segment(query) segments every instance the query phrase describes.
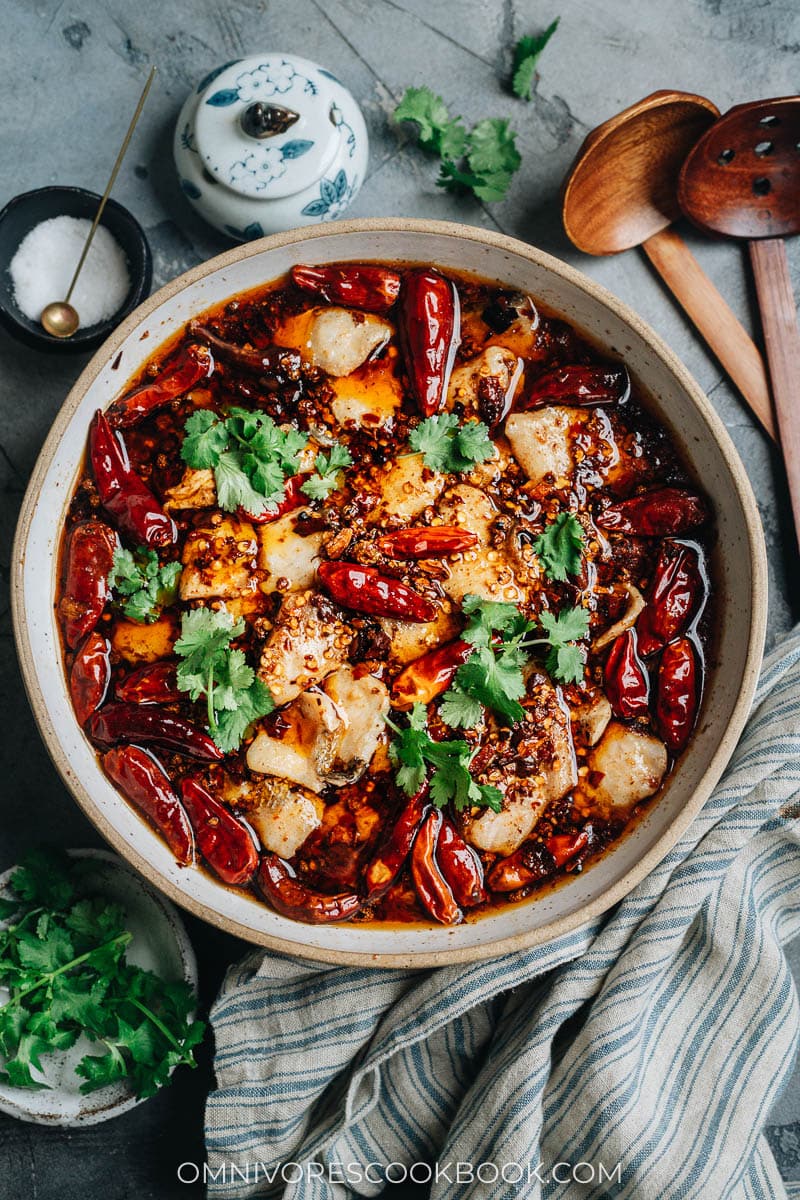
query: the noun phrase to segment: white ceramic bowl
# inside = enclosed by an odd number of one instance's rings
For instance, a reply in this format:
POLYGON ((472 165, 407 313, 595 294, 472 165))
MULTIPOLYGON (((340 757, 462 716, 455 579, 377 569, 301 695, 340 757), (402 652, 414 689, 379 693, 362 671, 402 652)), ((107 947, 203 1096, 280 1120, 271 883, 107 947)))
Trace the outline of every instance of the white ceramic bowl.
POLYGON ((766 614, 766 567, 764 541, 755 503, 744 469, 724 428, 698 385, 662 341, 629 309, 589 278, 524 243, 475 228, 424 221, 377 219, 279 235, 229 251, 173 281, 134 312, 95 355, 68 396, 46 440, 24 499, 14 547, 13 610, 15 634, 27 691, 45 742, 63 779, 85 812, 116 850, 177 903, 246 940, 315 959, 387 966, 426 966, 493 956, 558 937, 619 900, 665 856, 709 795, 733 751, 749 709, 762 654, 766 614), (690 747, 645 820, 598 864, 547 895, 457 927, 306 926, 287 920, 254 898, 226 890, 202 871, 178 867, 165 845, 105 779, 93 749, 75 720, 67 691, 54 612, 57 550, 64 512, 84 454, 87 432, 94 410, 106 405, 159 344, 205 308, 282 275, 293 263, 349 260, 425 261, 470 271, 528 292, 589 335, 599 346, 624 359, 661 422, 670 430, 715 507, 718 537, 715 559, 717 664, 710 674, 701 717, 690 747))
MULTIPOLYGON (((173 906, 145 883, 126 863, 104 849, 68 851, 72 857, 95 859, 96 865, 92 873, 99 892, 122 906, 126 913, 126 926, 133 936, 125 955, 129 962, 157 974, 168 981, 185 980, 196 994, 198 982, 196 958, 181 918, 173 906)), ((80 1092, 82 1080, 74 1071, 84 1054, 97 1054, 97 1045, 83 1035, 69 1050, 49 1053, 42 1057, 42 1072, 33 1071, 34 1077, 49 1085, 41 1090, 22 1089, 0 1082, 0 1111, 29 1122, 66 1128, 75 1128, 96 1124, 120 1115, 143 1102, 125 1079, 88 1093, 80 1092)), ((10 895, 9 886, 15 867, 0 875, 0 893, 10 895)), ((0 988, 0 1004, 8 998, 8 993, 0 988)))

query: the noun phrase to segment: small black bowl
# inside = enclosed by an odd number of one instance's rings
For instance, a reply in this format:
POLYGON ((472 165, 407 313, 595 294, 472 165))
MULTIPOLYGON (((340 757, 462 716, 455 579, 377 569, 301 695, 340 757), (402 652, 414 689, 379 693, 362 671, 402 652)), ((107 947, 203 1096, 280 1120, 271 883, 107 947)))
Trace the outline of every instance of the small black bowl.
POLYGON ((39 350, 56 352, 77 353, 96 349, 122 320, 149 295, 152 278, 152 257, 144 231, 128 210, 113 200, 108 201, 101 221, 124 251, 127 258, 131 287, 125 302, 113 316, 95 325, 80 328, 71 338, 60 339, 48 334, 38 322, 25 316, 15 303, 9 267, 18 246, 31 229, 43 221, 59 216, 94 219, 101 196, 79 187, 49 186, 17 195, 0 212, 0 322, 14 337, 39 350))

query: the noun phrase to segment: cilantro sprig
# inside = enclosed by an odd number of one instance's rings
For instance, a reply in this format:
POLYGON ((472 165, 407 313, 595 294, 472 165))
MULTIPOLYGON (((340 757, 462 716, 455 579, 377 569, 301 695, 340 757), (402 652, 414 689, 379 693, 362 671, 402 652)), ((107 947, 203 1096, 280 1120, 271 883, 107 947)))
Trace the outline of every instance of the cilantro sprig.
POLYGON ((181 635, 174 647, 175 652, 182 660, 177 667, 177 683, 180 690, 187 692, 193 701, 206 697, 208 727, 212 738, 222 751, 231 752, 237 750, 250 725, 273 710, 274 702, 268 688, 256 675, 242 650, 232 648, 231 643, 245 632, 244 619, 234 620, 233 615, 225 609, 215 610, 202 606, 183 613, 181 635))
POLYGON ((560 18, 557 17, 542 34, 523 37, 517 42, 514 53, 512 88, 515 95, 522 99, 531 100, 539 58, 558 27, 560 18))
POLYGON ((545 573, 549 579, 563 583, 570 575, 575 576, 581 572, 581 556, 585 546, 584 533, 582 526, 573 514, 562 512, 552 521, 548 523, 544 531, 533 541, 533 548, 545 573))
POLYGON ((589 626, 589 613, 584 609, 578 606, 573 608, 561 610, 557 615, 546 612, 540 613, 539 620, 546 637, 541 640, 550 646, 545 659, 545 666, 548 672, 553 678, 566 683, 579 683, 583 676, 584 660, 582 652, 575 642, 588 634, 589 626))
POLYGON ((316 456, 314 466, 315 474, 311 475, 301 487, 301 491, 312 499, 319 500, 325 499, 340 486, 342 470, 354 463, 348 448, 336 442, 327 455, 321 453, 316 456))
POLYGON ((425 419, 409 434, 409 444, 414 452, 423 453, 426 467, 441 472, 461 472, 469 470, 476 464, 491 458, 495 451, 488 427, 481 422, 471 421, 461 424, 453 413, 442 413, 425 419))
MULTIPOLYGON (((287 478, 297 472, 300 454, 306 448, 308 439, 303 433, 293 429, 282 430, 266 413, 231 407, 225 417, 207 409, 201 409, 192 414, 186 422, 181 457, 192 468, 213 470, 219 507, 227 511, 243 510, 254 517, 262 516, 282 500, 287 478)), ((341 484, 340 472, 353 461, 348 449, 336 442, 327 454, 317 454, 313 472, 300 488, 311 499, 324 499, 341 484)))
POLYGON ((472 728, 481 722, 484 706, 512 725, 523 719, 524 709, 519 702, 526 692, 523 670, 535 646, 548 646, 545 665, 552 677, 561 682, 579 682, 583 675, 584 657, 576 641, 586 636, 589 626, 588 612, 579 607, 563 610, 558 616, 545 612, 539 616, 539 625, 525 617, 514 603, 485 601, 476 595, 466 595, 462 607, 469 620, 460 637, 474 646, 471 656, 457 671, 452 685, 444 695, 439 711, 443 721, 453 728, 472 728), (533 632, 543 632, 544 636, 532 637, 533 632))
POLYGON ((192 468, 213 470, 219 507, 227 511, 235 511, 240 508, 258 518, 283 498, 286 478, 297 471, 299 455, 308 442, 306 436, 295 429, 282 430, 266 413, 232 407, 225 418, 208 409, 199 409, 187 419, 180 457, 192 468))
POLYGON ((408 716, 409 724, 405 727, 398 727, 390 718, 385 719, 395 736, 389 747, 390 760, 397 770, 395 776, 398 786, 408 795, 414 795, 428 779, 430 799, 440 808, 451 802, 457 811, 472 807, 488 807, 497 812, 501 811, 503 797, 498 788, 476 782, 470 772, 470 765, 478 749, 461 740, 435 741, 428 735, 425 705, 416 702, 408 716))
POLYGON ((99 895, 89 873, 92 864, 86 860, 72 860, 48 850, 30 852, 11 877, 12 897, 0 899, 0 918, 7 923, 0 933, 0 982, 12 995, 0 1008, 0 1078, 15 1087, 43 1089, 50 1086, 32 1073, 42 1071, 42 1056, 71 1047, 85 1034, 100 1053, 86 1053, 76 1067, 85 1093, 127 1077, 139 1098, 152 1095, 167 1082, 171 1069, 180 1064, 195 1066, 193 1050, 205 1034, 204 1022, 191 1019, 196 997, 184 982, 169 982, 125 960, 126 950, 132 938, 123 908, 99 895))
POLYGON ((141 623, 151 623, 157 620, 162 608, 174 603, 182 568, 180 562, 170 562, 160 567, 157 554, 154 550, 141 546, 134 552, 118 547, 114 553, 112 567, 108 577, 108 585, 122 598, 121 607, 123 614, 131 620, 141 623))
POLYGON ((420 146, 441 158, 441 170, 436 184, 449 190, 470 190, 481 201, 494 202, 504 198, 514 174, 520 166, 521 158, 516 146, 516 132, 509 128, 508 120, 497 118, 485 118, 468 130, 461 116, 452 117, 443 99, 426 87, 407 89, 393 113, 396 122, 407 121, 415 123, 420 146))

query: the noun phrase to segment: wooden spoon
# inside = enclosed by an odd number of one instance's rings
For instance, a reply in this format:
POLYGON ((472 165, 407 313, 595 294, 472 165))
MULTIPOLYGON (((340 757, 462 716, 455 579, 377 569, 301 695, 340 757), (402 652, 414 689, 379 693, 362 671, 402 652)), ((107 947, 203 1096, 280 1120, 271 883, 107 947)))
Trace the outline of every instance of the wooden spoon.
POLYGON ((749 251, 754 274, 784 460, 788 478, 796 530, 800 542, 800 337, 783 236, 800 233, 800 97, 787 97, 735 106, 708 130, 689 155, 680 174, 678 196, 682 211, 704 230, 749 240, 749 251))
POLYGON ((689 151, 719 116, 718 108, 702 96, 674 91, 657 91, 599 126, 587 136, 565 181, 562 203, 563 223, 568 236, 580 250, 595 255, 610 255, 639 244, 707 342, 766 431, 776 437, 766 371, 759 351, 681 238, 668 227, 681 214, 676 194, 679 171, 689 151))

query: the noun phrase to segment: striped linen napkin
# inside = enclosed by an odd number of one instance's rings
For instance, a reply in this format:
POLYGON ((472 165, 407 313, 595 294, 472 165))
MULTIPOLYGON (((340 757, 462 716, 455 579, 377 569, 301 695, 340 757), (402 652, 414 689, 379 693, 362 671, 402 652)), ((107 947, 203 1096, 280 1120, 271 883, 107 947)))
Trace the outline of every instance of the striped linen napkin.
POLYGON ((783 1183, 761 1128, 793 1067, 800 1026, 797 997, 782 946, 800 932, 800 807, 789 803, 800 793, 800 627, 766 660, 749 724, 721 783, 679 845, 616 909, 549 945, 478 964, 421 971, 326 967, 259 951, 230 970, 211 1014, 216 1040, 217 1089, 209 1095, 206 1117, 208 1195, 229 1198, 272 1195, 315 1200, 378 1195, 388 1179, 432 1180, 433 1200, 509 1200, 513 1197, 627 1197, 674 1200, 800 1196, 800 1186, 783 1183))

